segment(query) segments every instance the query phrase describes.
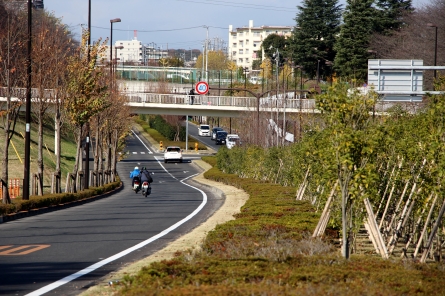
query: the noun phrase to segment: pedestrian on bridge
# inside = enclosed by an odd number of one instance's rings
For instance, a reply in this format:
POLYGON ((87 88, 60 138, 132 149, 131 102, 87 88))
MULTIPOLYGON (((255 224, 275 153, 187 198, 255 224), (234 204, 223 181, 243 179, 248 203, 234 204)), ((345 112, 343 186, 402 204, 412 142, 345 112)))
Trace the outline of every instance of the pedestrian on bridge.
POLYGON ((192 88, 189 93, 190 99, 190 104, 193 105, 194 103, 194 97, 195 93, 193 88, 192 88))

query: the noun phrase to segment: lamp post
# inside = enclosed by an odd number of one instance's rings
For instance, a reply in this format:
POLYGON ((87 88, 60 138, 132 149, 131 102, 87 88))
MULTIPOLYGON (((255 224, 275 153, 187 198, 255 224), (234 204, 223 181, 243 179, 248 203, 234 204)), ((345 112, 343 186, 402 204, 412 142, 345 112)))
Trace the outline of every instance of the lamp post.
MULTIPOLYGON (((84 189, 89 189, 89 169, 90 139, 90 126, 89 121, 88 121, 85 126, 86 131, 85 146, 85 163, 84 168, 85 166, 84 181, 84 189)), ((88 3, 88 40, 87 59, 89 65, 90 59, 90 55, 91 33, 91 0, 89 0, 88 3)))
POLYGON ((244 67, 243 69, 244 79, 244 90, 245 88, 244 94, 246 98, 246 90, 247 86, 246 88, 247 80, 247 74, 249 69, 248 67, 244 67))
POLYGON ((320 80, 319 69, 320 59, 318 59, 317 62, 317 84, 319 84, 320 80))
MULTIPOLYGON (((23 188, 23 200, 29 200, 30 174, 30 145, 31 141, 30 136, 31 109, 31 87, 32 67, 31 69, 32 57, 31 55, 32 49, 32 0, 28 0, 27 6, 28 12, 28 29, 27 52, 27 73, 26 96, 26 100, 25 104, 26 108, 25 115, 25 154, 24 173, 23 188)), ((7 183, 5 186, 7 187, 7 183)))
POLYGON ((205 49, 205 67, 206 77, 205 81, 208 82, 208 74, 207 70, 208 66, 208 32, 209 26, 204 26, 202 27, 206 28, 206 32, 205 49))
MULTIPOLYGON (((438 27, 437 25, 432 23, 428 23, 427 26, 430 27, 434 27, 435 29, 435 49, 434 62, 434 66, 438 65, 437 64, 437 42, 438 40, 437 35, 438 31, 438 27)), ((436 80, 436 70, 434 70, 434 80, 436 80)))
POLYGON ((114 68, 114 72, 113 77, 115 77, 116 67, 117 69, 117 61, 121 59, 117 58, 117 50, 120 49, 120 50, 124 48, 124 46, 115 46, 115 63, 116 61, 114 68))
POLYGON ((121 22, 121 19, 119 18, 114 18, 116 19, 111 19, 110 22, 111 27, 110 32, 110 70, 111 80, 113 77, 112 78, 113 70, 112 72, 113 61, 112 55, 113 41, 113 23, 120 22, 121 22))
POLYGON ((333 62, 329 61, 326 61, 325 65, 330 67, 330 84, 332 87, 332 81, 333 83, 332 78, 332 70, 333 62))

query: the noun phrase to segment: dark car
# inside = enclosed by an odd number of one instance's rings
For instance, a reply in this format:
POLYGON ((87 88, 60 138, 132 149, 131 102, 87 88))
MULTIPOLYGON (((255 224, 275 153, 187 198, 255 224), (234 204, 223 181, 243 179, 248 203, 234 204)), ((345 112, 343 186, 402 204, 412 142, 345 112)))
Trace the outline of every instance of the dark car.
POLYGON ((224 131, 223 128, 219 127, 214 127, 211 131, 211 140, 216 140, 216 133, 219 131, 224 131))
POLYGON ((226 142, 226 138, 228 134, 226 131, 218 131, 216 132, 216 136, 215 140, 217 145, 220 144, 225 144, 226 142))

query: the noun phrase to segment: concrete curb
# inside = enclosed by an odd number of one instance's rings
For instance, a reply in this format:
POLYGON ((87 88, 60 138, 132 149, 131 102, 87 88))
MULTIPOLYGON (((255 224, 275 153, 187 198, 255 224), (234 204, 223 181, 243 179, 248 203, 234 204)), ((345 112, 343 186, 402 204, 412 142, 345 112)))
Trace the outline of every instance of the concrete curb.
POLYGON ((123 188, 123 184, 121 181, 121 185, 117 188, 109 192, 105 193, 101 195, 94 196, 80 200, 70 202, 63 204, 56 205, 44 208, 32 209, 28 211, 23 211, 11 214, 0 216, 0 224, 12 221, 23 218, 51 212, 76 206, 84 204, 104 198, 108 197, 122 190, 123 188))

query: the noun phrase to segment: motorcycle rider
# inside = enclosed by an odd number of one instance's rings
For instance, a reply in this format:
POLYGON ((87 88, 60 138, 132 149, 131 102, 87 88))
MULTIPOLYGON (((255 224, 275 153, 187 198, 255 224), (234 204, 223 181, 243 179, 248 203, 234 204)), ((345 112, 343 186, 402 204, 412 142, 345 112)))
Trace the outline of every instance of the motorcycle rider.
POLYGON ((142 185, 144 181, 147 181, 149 184, 149 188, 150 186, 150 185, 153 181, 153 180, 150 173, 147 169, 146 167, 142 167, 141 171, 140 172, 140 177, 141 183, 142 185))
POLYGON ((134 184, 135 178, 140 178, 140 171, 138 166, 136 166, 132 172, 130 174, 130 178, 132 178, 132 189, 134 188, 134 184))

